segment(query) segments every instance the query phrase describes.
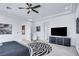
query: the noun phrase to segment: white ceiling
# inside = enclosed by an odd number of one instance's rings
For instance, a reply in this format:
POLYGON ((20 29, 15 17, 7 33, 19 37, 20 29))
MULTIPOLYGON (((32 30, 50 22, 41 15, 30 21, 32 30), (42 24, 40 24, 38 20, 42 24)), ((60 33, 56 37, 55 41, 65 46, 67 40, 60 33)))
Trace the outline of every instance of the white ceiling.
POLYGON ((33 3, 33 5, 38 5, 39 4, 42 6, 39 8, 35 10, 39 11, 39 13, 38 14, 33 12, 32 12, 29 14, 27 14, 27 10, 26 9, 22 10, 18 9, 18 7, 28 7, 23 3, 0 3, 0 12, 1 14, 5 14, 8 15, 8 13, 11 17, 11 15, 14 16, 12 15, 19 17, 20 18, 27 19, 25 20, 29 19, 33 19, 34 21, 40 18, 50 16, 52 15, 56 15, 62 13, 70 12, 70 13, 75 11, 77 9, 75 9, 77 6, 77 4, 67 3, 33 3), (6 6, 9 6, 13 9, 6 9, 6 6))

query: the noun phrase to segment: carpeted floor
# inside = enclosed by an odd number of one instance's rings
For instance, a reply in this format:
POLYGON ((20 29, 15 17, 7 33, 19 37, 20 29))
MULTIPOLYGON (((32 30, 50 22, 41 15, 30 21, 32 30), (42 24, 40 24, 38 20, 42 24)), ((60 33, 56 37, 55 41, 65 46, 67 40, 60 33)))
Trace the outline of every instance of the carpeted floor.
MULTIPOLYGON (((73 46, 69 47, 60 45, 54 44, 50 44, 49 42, 45 41, 21 41, 23 42, 19 42, 22 43, 24 45, 29 47, 28 45, 31 43, 38 42, 46 43, 47 44, 51 46, 49 47, 52 47, 50 52, 48 54, 44 54, 41 56, 79 56, 79 55, 75 47, 73 46)), ((31 54, 32 56, 34 53, 33 51, 31 54)), ((36 54, 34 55, 38 56, 39 52, 38 54, 36 54)), ((30 45, 31 50, 32 49, 33 50, 31 47, 30 45)), ((39 47, 38 48, 39 50, 39 47)), ((37 48, 36 47, 36 49, 37 49, 37 48)))

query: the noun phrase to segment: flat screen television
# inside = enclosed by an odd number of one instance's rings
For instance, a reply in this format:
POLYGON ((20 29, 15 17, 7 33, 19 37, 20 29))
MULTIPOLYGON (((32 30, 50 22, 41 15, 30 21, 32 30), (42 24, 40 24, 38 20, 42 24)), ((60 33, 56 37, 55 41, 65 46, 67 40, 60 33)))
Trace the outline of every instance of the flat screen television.
POLYGON ((59 27, 55 28, 51 28, 51 35, 56 36, 67 36, 67 27, 59 27))

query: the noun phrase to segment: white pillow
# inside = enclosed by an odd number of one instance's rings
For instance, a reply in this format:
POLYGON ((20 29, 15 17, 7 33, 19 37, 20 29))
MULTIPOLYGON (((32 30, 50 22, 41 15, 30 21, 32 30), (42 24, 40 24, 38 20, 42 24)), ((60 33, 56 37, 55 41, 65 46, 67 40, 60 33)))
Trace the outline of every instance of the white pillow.
POLYGON ((0 43, 0 46, 4 45, 2 44, 4 43, 0 43))

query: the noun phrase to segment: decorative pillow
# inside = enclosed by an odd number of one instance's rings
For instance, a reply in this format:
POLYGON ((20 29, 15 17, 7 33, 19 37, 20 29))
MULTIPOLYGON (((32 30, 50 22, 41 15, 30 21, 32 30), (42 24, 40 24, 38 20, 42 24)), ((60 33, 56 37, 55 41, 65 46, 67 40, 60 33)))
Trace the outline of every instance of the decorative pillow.
POLYGON ((0 43, 0 46, 4 45, 2 44, 4 43, 0 43))

